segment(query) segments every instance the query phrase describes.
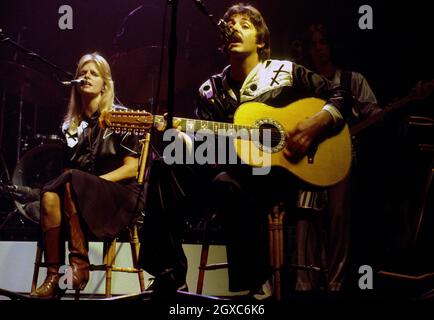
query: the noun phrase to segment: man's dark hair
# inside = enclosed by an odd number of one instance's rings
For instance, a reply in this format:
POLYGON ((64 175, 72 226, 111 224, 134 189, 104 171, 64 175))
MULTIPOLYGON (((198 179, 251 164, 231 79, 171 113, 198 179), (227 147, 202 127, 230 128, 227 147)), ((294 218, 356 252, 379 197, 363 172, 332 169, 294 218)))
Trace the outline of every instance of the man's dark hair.
POLYGON ((253 24, 257 31, 257 36, 256 43, 264 43, 263 47, 258 49, 259 60, 262 61, 269 59, 271 54, 271 43, 269 30, 266 24, 264 19, 259 11, 251 5, 242 3, 238 3, 228 8, 224 15, 223 19, 228 22, 231 17, 238 14, 247 17, 253 24))

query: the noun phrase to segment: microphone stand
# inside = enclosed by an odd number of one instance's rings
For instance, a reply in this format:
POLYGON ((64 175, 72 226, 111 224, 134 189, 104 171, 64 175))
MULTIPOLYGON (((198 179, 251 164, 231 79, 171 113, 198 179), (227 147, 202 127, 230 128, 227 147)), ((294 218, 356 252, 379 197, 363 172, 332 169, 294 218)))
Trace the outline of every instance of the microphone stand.
POLYGON ((175 75, 175 68, 177 52, 177 43, 176 28, 178 5, 178 0, 168 0, 168 5, 172 6, 171 14, 170 35, 169 37, 168 54, 169 63, 168 68, 168 105, 167 114, 168 112, 166 130, 173 127, 174 101, 175 75))
MULTIPOLYGON (((176 30, 176 19, 178 7, 178 0, 168 0, 168 5, 172 5, 172 16, 170 28, 169 49, 169 66, 167 98, 167 123, 166 130, 172 128, 173 116, 173 106, 175 99, 175 69, 177 45, 176 30)), ((149 148, 151 139, 151 131, 154 130, 153 124, 146 133, 144 138, 139 141, 142 147, 139 162, 139 166, 136 177, 139 185, 141 187, 146 199, 147 189, 148 185, 147 184, 151 166, 149 162, 153 161, 151 156, 150 158, 149 148)))
MULTIPOLYGON (((178 0, 168 0, 168 5, 172 6, 171 17, 170 34, 169 38, 168 53, 169 62, 168 69, 168 103, 167 114, 168 112, 166 130, 173 127, 174 101, 175 73, 175 68, 177 52, 177 43, 176 28, 178 5, 178 0)), ((193 0, 193 2, 198 9, 205 15, 218 30, 223 39, 229 39, 232 34, 231 30, 227 26, 226 22, 221 18, 217 23, 213 15, 208 12, 202 0, 193 0)))
MULTIPOLYGON (((168 77, 168 108, 167 110, 168 114, 166 130, 172 128, 174 105, 175 68, 177 48, 176 25, 177 10, 178 0, 168 0, 168 5, 172 6, 171 24, 168 53, 169 58, 168 77)), ((146 133, 143 139, 139 140, 141 146, 141 150, 136 178, 138 184, 142 191, 145 203, 146 204, 149 185, 149 178, 153 160, 152 153, 148 152, 151 145, 151 133, 154 128, 153 124, 146 133)), ((136 210, 137 212, 140 200, 140 193, 138 194, 136 205, 136 210)), ((153 113, 154 120, 155 122, 155 116, 153 113)))
POLYGON ((0 29, 0 42, 10 44, 21 52, 29 56, 31 59, 38 60, 52 68, 63 73, 65 75, 69 77, 73 78, 73 74, 62 69, 56 65, 50 62, 45 58, 33 52, 14 41, 9 37, 4 34, 2 29, 0 29))
MULTIPOLYGON (((167 120, 166 130, 172 128, 174 105, 175 68, 177 48, 176 25, 177 10, 178 0, 168 0, 168 5, 172 6, 171 24, 170 33, 168 53, 169 58, 168 77, 168 107, 167 111, 168 115, 167 120)), ((142 190, 146 204, 147 198, 149 177, 152 166, 152 159, 153 161, 152 153, 148 152, 151 145, 151 133, 154 128, 153 124, 146 133, 143 139, 139 140, 141 147, 141 152, 139 160, 138 170, 136 176, 137 181, 139 186, 142 190)), ((139 193, 136 204, 136 209, 137 211, 140 199, 140 195, 139 193)), ((155 116, 153 113, 154 120, 155 122, 155 116)))
MULTIPOLYGON (((50 62, 45 58, 20 45, 20 44, 14 41, 9 37, 4 34, 2 29, 0 27, 0 42, 8 44, 14 47, 26 55, 30 57, 31 60, 36 60, 40 61, 44 64, 58 71, 71 78, 73 78, 73 74, 62 69, 56 65, 50 62)), ((23 92, 24 88, 22 87, 20 88, 19 103, 18 123, 17 134, 18 138, 17 139, 16 162, 18 162, 21 156, 21 144, 23 113, 23 92)), ((60 82, 58 78, 56 76, 56 81, 60 82)), ((0 128, 3 132, 3 127, 0 128)), ((3 102, 4 104, 4 97, 3 102)))

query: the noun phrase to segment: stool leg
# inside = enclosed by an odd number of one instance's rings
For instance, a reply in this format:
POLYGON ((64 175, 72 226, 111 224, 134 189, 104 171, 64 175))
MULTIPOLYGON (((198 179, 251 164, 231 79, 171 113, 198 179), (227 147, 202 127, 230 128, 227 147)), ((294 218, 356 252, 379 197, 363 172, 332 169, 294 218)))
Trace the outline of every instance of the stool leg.
POLYGON ((276 275, 277 271, 276 256, 276 244, 274 240, 275 236, 275 235, 275 234, 274 212, 273 212, 268 215, 268 220, 269 242, 269 255, 270 265, 272 269, 272 273, 274 278, 273 285, 274 288, 276 293, 277 281, 277 277, 276 275))
POLYGON ((116 246, 116 238, 114 238, 110 243, 104 242, 104 263, 106 267, 106 282, 105 293, 106 297, 110 297, 112 296, 111 292, 112 278, 112 269, 114 262, 115 264, 116 246))
POLYGON ((138 259, 140 247, 137 226, 134 226, 133 228, 129 230, 130 240, 130 245, 131 249, 133 266, 137 271, 139 281, 140 289, 141 292, 145 291, 145 284, 143 271, 138 265, 138 259))
POLYGON ((39 275, 39 268, 42 261, 43 250, 40 242, 38 240, 37 246, 36 255, 35 259, 33 276, 32 281, 31 289, 31 293, 35 292, 39 275))
POLYGON ((269 262, 272 269, 273 275, 274 273, 274 266, 275 268, 274 261, 274 249, 275 251, 274 245, 273 238, 274 240, 273 214, 269 214, 268 217, 268 225, 269 245, 269 262))
POLYGON ((208 255, 209 249, 209 244, 207 243, 203 243, 201 251, 201 255, 200 262, 198 277, 196 293, 198 294, 202 294, 203 289, 203 285, 205 272, 205 268, 207 264, 208 255))
POLYGON ((285 211, 279 211, 278 213, 276 226, 275 231, 277 235, 277 250, 276 255, 278 256, 277 263, 278 269, 276 283, 276 300, 281 300, 281 285, 282 287, 281 273, 283 262, 284 251, 283 238, 283 219, 285 215, 285 211))
POLYGON ((275 275, 275 286, 274 291, 276 300, 280 300, 280 266, 279 262, 280 254, 279 240, 278 225, 278 214, 275 213, 273 221, 274 228, 273 241, 275 251, 274 252, 275 275))
POLYGON ((281 270, 283 263, 283 252, 284 248, 283 241, 283 219, 285 215, 285 212, 280 210, 280 206, 275 206, 272 213, 268 215, 269 232, 270 264, 272 268, 274 277, 274 294, 277 301, 281 300, 281 270))

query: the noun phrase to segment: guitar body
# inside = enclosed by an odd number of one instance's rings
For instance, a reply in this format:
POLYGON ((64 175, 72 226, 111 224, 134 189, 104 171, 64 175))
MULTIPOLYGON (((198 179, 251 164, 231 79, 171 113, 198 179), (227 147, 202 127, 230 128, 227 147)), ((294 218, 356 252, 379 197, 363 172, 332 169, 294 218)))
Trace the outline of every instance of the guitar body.
POLYGON ((338 134, 325 138, 314 150, 297 162, 292 162, 286 159, 283 153, 285 146, 285 133, 293 129, 299 121, 314 115, 324 107, 326 101, 315 98, 305 98, 297 101, 285 107, 275 108, 259 102, 250 102, 242 104, 237 110, 234 116, 234 124, 254 127, 269 128, 273 129, 273 142, 264 146, 260 143, 243 139, 234 139, 235 148, 240 159, 251 166, 281 166, 288 170, 302 180, 313 185, 324 187, 336 184, 348 174, 351 164, 351 140, 347 124, 338 134))

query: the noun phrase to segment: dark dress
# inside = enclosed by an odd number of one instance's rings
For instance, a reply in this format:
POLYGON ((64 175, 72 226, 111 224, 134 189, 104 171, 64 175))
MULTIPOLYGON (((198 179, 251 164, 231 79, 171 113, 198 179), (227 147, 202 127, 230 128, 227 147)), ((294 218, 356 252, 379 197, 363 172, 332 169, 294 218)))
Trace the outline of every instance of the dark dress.
POLYGON ((62 128, 66 137, 67 145, 65 154, 66 158, 65 172, 45 185, 41 192, 41 196, 44 192, 51 191, 63 192, 65 183, 70 181, 79 213, 86 223, 89 230, 98 238, 112 238, 130 224, 143 207, 143 199, 141 190, 138 185, 135 178, 128 179, 118 182, 112 182, 99 178, 99 176, 114 170, 123 165, 124 156, 140 157, 140 145, 138 141, 138 137, 132 134, 116 134, 109 129, 101 129, 98 124, 99 111, 91 117, 83 119, 80 124, 78 132, 72 135, 68 133, 66 124, 62 128))

